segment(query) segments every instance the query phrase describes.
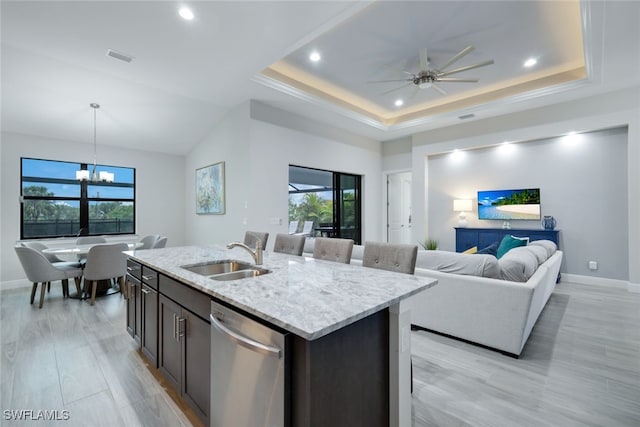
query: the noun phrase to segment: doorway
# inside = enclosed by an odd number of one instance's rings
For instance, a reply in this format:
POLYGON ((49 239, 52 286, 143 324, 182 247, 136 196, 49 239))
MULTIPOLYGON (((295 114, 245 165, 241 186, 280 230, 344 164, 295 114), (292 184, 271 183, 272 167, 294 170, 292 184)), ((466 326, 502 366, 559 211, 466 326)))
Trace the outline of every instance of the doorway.
POLYGON ((412 219, 411 204, 411 198, 412 176, 411 172, 402 172, 398 173, 392 173, 387 175, 387 241, 390 243, 403 243, 410 244, 412 239, 411 232, 412 219))

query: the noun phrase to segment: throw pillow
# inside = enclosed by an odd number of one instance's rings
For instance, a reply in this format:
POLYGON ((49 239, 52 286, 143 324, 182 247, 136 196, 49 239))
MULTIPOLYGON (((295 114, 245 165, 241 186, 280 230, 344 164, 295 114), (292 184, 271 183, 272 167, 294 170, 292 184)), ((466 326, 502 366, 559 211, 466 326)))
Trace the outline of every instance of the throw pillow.
POLYGON ((462 252, 465 254, 474 254, 478 252, 478 250, 477 246, 472 247, 462 252))
POLYGON ((482 249, 477 251, 476 254, 487 254, 495 256, 497 256, 497 252, 499 244, 497 241, 482 249))
POLYGON ((500 244, 497 250, 497 258, 499 259, 510 250, 516 247, 525 246, 528 244, 528 238, 518 238, 514 236, 510 235, 505 235, 500 244))

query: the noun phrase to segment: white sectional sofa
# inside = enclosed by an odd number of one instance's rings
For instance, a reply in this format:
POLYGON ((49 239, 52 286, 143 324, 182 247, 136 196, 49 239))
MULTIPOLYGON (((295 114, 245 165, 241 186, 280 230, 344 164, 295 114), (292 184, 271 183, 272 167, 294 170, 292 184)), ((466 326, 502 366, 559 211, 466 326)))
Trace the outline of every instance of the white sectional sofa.
MULTIPOLYGON (((468 254, 440 251, 418 251, 415 274, 437 278, 439 283, 432 288, 413 297, 412 324, 418 327, 455 337, 492 348, 515 357, 519 356, 541 312, 554 289, 559 273, 563 255, 551 241, 535 241, 526 246, 512 249, 498 261, 493 255, 468 254)), ((354 245, 351 264, 362 264, 363 246, 354 245)), ((307 239, 304 252, 308 255, 313 252, 313 239, 307 239)))

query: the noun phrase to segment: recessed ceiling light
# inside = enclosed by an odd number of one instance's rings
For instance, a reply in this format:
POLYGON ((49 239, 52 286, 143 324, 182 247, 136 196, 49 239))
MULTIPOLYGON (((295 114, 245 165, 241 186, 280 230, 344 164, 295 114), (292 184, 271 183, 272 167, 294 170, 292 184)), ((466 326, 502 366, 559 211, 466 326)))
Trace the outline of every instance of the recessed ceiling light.
POLYGON ((402 99, 399 99, 395 101, 395 106, 399 107, 403 105, 404 103, 402 99))
POLYGON ((194 19, 194 15, 191 9, 185 6, 181 6, 179 10, 179 14, 183 19, 188 20, 192 20, 194 19))
POLYGON ((313 62, 318 62, 321 58, 320 54, 319 54, 316 50, 309 55, 309 59, 313 62))
POLYGON ((524 66, 526 67, 530 67, 534 66, 537 62, 538 61, 534 58, 529 58, 524 62, 524 66))

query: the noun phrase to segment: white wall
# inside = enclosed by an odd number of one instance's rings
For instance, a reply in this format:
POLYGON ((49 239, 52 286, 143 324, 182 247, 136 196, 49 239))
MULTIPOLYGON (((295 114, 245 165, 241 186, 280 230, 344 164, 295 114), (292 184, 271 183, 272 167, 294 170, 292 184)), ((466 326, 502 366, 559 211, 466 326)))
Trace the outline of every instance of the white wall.
MULTIPOLYGON (((552 215, 557 221, 561 248, 564 252, 562 271, 574 274, 621 280, 628 280, 628 264, 627 141, 626 127, 574 135, 570 138, 562 137, 431 156, 428 161, 429 236, 442 242, 440 249, 455 251, 455 228, 458 223, 458 214, 451 209, 454 199, 469 199, 477 201, 477 191, 522 188, 540 188, 542 215, 552 215), (595 271, 588 270, 588 261, 598 261, 599 268, 595 271)), ((479 220, 476 206, 472 212, 467 212, 468 227, 502 227, 502 221, 479 220)), ((523 221, 510 221, 512 228, 541 229, 541 221, 523 221)))
MULTIPOLYGON (((634 261, 640 258, 640 223, 635 219, 640 218, 640 89, 636 88, 632 90, 626 90, 498 117, 414 135, 412 154, 412 168, 414 176, 413 204, 415 221, 413 229, 415 241, 440 231, 431 229, 430 215, 432 210, 437 209, 451 210, 450 206, 438 206, 432 205, 425 190, 429 187, 427 157, 459 149, 464 149, 493 146, 504 141, 533 141, 563 135, 570 131, 585 132, 623 126, 628 126, 626 161, 627 165, 627 217, 629 218, 627 230, 627 251, 619 255, 629 259, 627 277, 631 283, 640 284, 640 263, 634 261)), ((607 228, 612 226, 603 216, 601 228, 607 228)), ((567 270, 571 274, 582 274, 575 271, 567 270)), ((575 176, 574 180, 579 180, 581 176, 575 176)), ((570 251, 571 247, 565 247, 565 251, 570 251)), ((595 246, 598 242, 588 243, 595 246)), ((584 234, 592 230, 583 230, 584 234)))
MULTIPOLYGON (((162 234, 168 236, 168 246, 182 245, 184 241, 184 172, 184 157, 103 146, 98 146, 98 163, 136 168, 136 231, 139 236, 150 234, 162 234)), ((91 145, 2 132, 1 144, 1 214, 0 263, 1 269, 0 282, 24 279, 24 274, 12 246, 20 239, 20 157, 26 157, 77 162, 93 162, 93 151, 91 145)))
POLYGON ((227 114, 215 127, 210 134, 187 155, 185 173, 186 191, 186 202, 183 208, 186 221, 186 244, 222 244, 243 239, 243 220, 249 217, 249 206, 251 186, 251 175, 249 148, 250 139, 249 103, 244 103, 227 114), (225 213, 221 215, 196 215, 195 210, 195 170, 199 168, 217 163, 225 161, 225 213))
POLYGON ((288 168, 290 164, 363 175, 363 239, 380 240, 379 224, 381 220, 380 201, 381 146, 379 142, 352 135, 317 123, 307 119, 250 101, 235 109, 219 124, 209 137, 194 149, 187 159, 187 208, 186 212, 188 243, 214 243, 223 244, 233 240, 242 240, 246 230, 266 231, 270 233, 268 248, 272 248, 276 233, 288 233, 288 168), (227 213, 221 216, 195 215, 193 206, 195 199, 192 176, 195 168, 220 161, 227 161, 227 213))

